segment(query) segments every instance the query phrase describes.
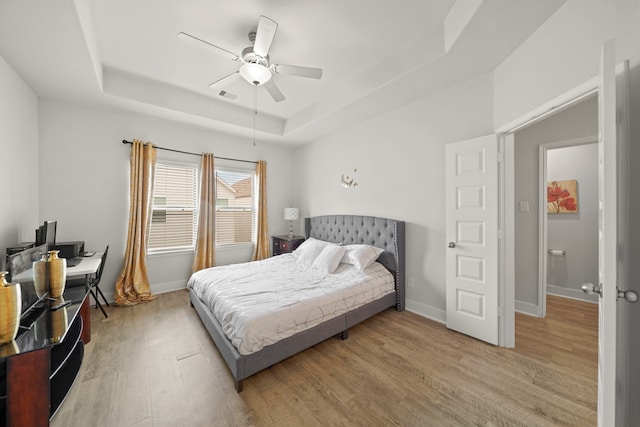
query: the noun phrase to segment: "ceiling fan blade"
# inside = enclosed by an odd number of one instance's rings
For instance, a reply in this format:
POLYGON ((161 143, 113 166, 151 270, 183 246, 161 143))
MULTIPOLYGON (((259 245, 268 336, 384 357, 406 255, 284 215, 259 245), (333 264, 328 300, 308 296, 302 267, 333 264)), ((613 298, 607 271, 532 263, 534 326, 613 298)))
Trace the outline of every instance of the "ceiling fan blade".
POLYGON ((280 102, 286 99, 275 83, 276 82, 272 79, 271 79, 265 83, 264 84, 264 85, 274 100, 274 101, 279 102, 280 102))
POLYGON ((288 65, 274 64, 271 69, 277 73, 297 76, 309 78, 319 79, 322 77, 323 71, 322 69, 316 68, 298 66, 288 65))
POLYGON ((267 56, 274 37, 278 26, 276 22, 264 16, 260 16, 254 44, 254 53, 263 57, 267 56))
POLYGON ((240 76, 239 72, 237 71, 235 72, 230 74, 210 84, 209 87, 217 90, 227 86, 235 82, 240 76))
POLYGON ((178 39, 186 41, 198 46, 202 47, 203 46, 207 47, 211 50, 217 54, 223 55, 235 61, 239 61, 240 57, 234 53, 225 49, 210 43, 199 38, 188 34, 183 32, 177 34, 178 39))

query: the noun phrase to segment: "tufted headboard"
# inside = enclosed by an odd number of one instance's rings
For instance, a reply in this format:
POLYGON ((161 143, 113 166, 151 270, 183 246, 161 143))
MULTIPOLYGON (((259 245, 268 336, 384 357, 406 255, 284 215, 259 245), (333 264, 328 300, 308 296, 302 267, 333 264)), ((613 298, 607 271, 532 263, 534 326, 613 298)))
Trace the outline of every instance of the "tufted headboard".
POLYGON ((307 238, 312 237, 321 240, 344 244, 369 244, 384 249, 377 261, 386 267, 394 275, 396 284, 396 307, 399 312, 405 309, 405 225, 404 221, 366 216, 344 215, 327 215, 317 217, 305 218, 305 234, 307 238))

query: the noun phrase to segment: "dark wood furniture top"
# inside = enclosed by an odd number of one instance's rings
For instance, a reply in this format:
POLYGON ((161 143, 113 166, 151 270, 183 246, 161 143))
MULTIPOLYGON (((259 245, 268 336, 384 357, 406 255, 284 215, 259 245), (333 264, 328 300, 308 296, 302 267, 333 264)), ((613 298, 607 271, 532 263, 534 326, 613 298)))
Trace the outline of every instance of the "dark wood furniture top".
POLYGON ((305 240, 305 236, 294 236, 290 238, 288 235, 282 235, 278 236, 272 236, 272 253, 274 256, 292 252, 305 240))

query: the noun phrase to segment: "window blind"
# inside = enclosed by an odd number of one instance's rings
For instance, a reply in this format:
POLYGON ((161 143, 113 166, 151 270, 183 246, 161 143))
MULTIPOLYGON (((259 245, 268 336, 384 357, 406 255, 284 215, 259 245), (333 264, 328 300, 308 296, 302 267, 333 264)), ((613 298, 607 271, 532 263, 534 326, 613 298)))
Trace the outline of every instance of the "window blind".
POLYGON ((155 170, 152 213, 149 235, 148 244, 149 251, 163 251, 177 249, 189 249, 195 247, 198 212, 197 179, 198 167, 190 165, 185 166, 157 163, 155 170))

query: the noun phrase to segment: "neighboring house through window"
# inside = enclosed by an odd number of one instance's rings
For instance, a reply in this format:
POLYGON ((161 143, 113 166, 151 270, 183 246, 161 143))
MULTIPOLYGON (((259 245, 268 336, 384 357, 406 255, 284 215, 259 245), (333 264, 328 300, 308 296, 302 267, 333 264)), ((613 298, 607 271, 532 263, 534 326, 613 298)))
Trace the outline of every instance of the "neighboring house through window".
POLYGON ((255 230, 255 203, 254 190, 255 172, 217 169, 216 174, 216 246, 231 244, 248 243, 254 242, 255 230))

